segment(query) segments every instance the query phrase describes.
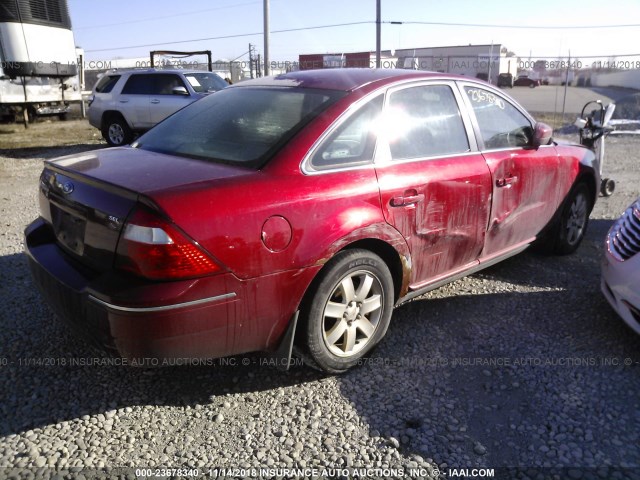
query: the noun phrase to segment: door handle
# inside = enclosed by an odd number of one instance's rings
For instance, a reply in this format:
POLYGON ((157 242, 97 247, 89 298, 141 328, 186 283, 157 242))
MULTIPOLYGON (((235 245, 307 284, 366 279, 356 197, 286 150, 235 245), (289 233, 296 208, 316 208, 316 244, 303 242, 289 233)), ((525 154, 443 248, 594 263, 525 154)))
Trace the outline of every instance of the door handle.
POLYGON ((424 194, 419 194, 414 191, 405 192, 405 195, 401 196, 392 197, 389 204, 393 207, 397 207, 413 205, 418 203, 424 200, 424 194))
POLYGON ((509 188, 514 184, 517 182, 518 178, 517 176, 509 176, 507 177, 501 178, 496 180, 496 186, 499 187, 504 187, 509 188))
POLYGON ((156 99, 152 99, 150 102, 150 103, 155 104, 161 103, 160 102, 160 100, 156 99))
POLYGON ((122 103, 127 103, 130 101, 127 99, 120 99, 119 102, 122 103))

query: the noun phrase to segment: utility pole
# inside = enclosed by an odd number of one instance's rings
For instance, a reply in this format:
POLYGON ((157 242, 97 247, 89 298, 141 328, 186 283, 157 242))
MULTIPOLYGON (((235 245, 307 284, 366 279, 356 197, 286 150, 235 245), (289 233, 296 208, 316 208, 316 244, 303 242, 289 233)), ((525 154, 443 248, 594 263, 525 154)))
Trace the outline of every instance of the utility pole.
POLYGON ((491 44, 489 56, 488 72, 488 76, 487 81, 490 83, 492 83, 491 78, 492 69, 493 53, 493 41, 492 39, 491 44))
POLYGON ((270 74, 269 69, 269 64, 270 60, 269 53, 270 34, 269 19, 269 0, 264 0, 264 15, 263 13, 264 21, 264 75, 267 76, 270 74))
POLYGON ((254 59, 255 52, 255 48, 250 42, 249 44, 249 59, 250 77, 251 79, 255 78, 254 75, 254 68, 255 66, 257 72, 259 67, 256 64, 255 57, 254 59))
POLYGON ((569 79, 569 67, 571 64, 571 60, 570 51, 569 49, 567 66, 564 84, 563 104, 562 107, 562 122, 564 125, 565 111, 566 103, 567 89, 569 82, 568 77, 569 79))
POLYGON ((381 68, 381 0, 376 0, 376 68, 381 68))

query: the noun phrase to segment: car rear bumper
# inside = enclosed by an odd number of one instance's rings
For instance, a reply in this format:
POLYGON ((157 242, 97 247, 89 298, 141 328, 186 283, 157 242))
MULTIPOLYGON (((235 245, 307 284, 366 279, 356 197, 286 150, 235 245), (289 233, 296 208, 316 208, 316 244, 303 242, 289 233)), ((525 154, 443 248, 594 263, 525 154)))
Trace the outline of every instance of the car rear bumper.
POLYGON ((102 128, 101 124, 102 114, 101 110, 100 110, 95 107, 92 109, 90 106, 87 111, 89 124, 96 128, 100 129, 102 128))
POLYGON ((622 262, 615 259, 606 251, 602 265, 601 288, 604 295, 607 300, 618 314, 636 333, 640 334, 640 253, 622 262))
POLYGON ((39 218, 25 230, 25 248, 33 278, 46 301, 55 313, 78 334, 92 344, 117 356, 125 358, 136 364, 157 364, 157 360, 215 358, 257 350, 270 350, 275 348, 298 304, 304 290, 300 290, 300 280, 310 282, 310 271, 287 272, 244 281, 228 273, 203 278, 166 282, 152 282, 114 271, 100 273, 87 269, 60 249, 51 237, 48 225, 39 218))

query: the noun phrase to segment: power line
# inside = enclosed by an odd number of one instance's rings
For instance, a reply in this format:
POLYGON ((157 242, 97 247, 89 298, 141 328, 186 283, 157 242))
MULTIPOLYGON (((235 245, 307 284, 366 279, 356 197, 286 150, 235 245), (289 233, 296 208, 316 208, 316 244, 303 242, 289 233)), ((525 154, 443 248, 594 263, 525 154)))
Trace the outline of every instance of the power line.
MULTIPOLYGON (((223 39, 245 37, 249 36, 262 35, 262 31, 258 32, 237 34, 213 37, 195 39, 165 42, 132 46, 86 50, 86 52, 99 52, 106 51, 123 50, 137 48, 186 43, 223 39)), ((350 22, 346 23, 296 28, 270 31, 272 33, 282 33, 299 31, 339 27, 375 23, 371 21, 362 21, 360 22, 350 22)))
POLYGON ((477 27, 499 28, 520 29, 590 29, 626 28, 635 27, 640 27, 640 24, 628 24, 606 25, 599 25, 557 26, 520 26, 495 24, 479 24, 461 23, 439 22, 409 21, 404 22, 394 21, 385 21, 385 23, 397 25, 406 24, 431 25, 440 26, 454 26, 477 27))
MULTIPOLYGON (((579 26, 521 26, 490 24, 479 24, 436 22, 432 22, 410 21, 406 22, 390 21, 383 21, 382 23, 392 24, 396 25, 400 24, 410 24, 444 26, 486 27, 493 28, 526 29, 594 29, 619 28, 640 27, 640 24, 601 25, 579 26)), ((246 33, 194 39, 173 41, 122 47, 117 47, 98 49, 91 49, 85 51, 87 52, 95 52, 112 51, 177 44, 215 40, 262 35, 262 31, 258 32, 246 33)), ((368 24, 375 24, 375 21, 360 21, 335 24, 277 30, 270 31, 273 33, 282 33, 349 26, 368 24)))

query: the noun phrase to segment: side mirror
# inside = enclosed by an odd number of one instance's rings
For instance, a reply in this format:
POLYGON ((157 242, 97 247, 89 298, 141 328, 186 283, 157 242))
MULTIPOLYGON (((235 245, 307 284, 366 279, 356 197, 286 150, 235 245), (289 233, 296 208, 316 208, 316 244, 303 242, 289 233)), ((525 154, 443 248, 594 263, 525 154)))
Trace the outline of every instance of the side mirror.
POLYGON ((181 86, 175 86, 177 87, 173 87, 172 92, 173 95, 189 95, 189 93, 185 87, 181 86))
POLYGON ((548 145, 552 139, 553 130, 550 126, 541 122, 537 122, 535 125, 534 132, 533 147, 537 148, 544 145, 548 145))

